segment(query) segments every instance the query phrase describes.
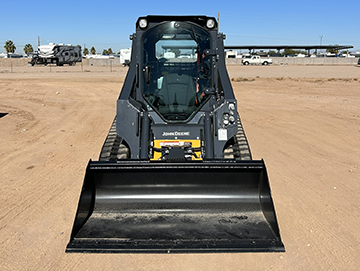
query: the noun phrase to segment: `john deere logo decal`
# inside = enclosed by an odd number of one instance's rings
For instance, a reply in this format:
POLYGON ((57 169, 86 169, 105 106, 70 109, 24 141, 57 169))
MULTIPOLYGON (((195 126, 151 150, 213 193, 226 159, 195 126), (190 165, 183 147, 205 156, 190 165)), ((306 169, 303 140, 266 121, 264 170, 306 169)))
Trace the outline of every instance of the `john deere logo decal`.
POLYGON ((162 134, 163 138, 165 136, 190 136, 190 132, 183 132, 179 131, 175 131, 173 132, 163 132, 162 134))

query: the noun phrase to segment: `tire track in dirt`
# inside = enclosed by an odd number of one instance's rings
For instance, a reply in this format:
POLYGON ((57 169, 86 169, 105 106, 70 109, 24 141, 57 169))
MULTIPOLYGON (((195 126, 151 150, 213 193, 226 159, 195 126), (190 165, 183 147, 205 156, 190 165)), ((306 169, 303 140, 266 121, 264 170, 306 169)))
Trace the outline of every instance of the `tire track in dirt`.
MULTIPOLYGON (((233 82, 242 121, 254 158, 265 158, 274 202, 282 237, 288 252, 277 254, 254 253, 240 254, 119 255, 65 254, 64 250, 69 239, 87 163, 89 158, 96 160, 114 116, 117 97, 121 87, 120 80, 115 74, 37 74, 9 74, 5 81, 0 74, 0 113, 2 104, 30 112, 38 122, 35 127, 23 133, 15 129, 16 125, 25 119, 10 114, 0 119, 0 138, 0 165, 1 184, 0 189, 0 237, 1 246, 0 266, 2 270, 92 270, 96 269, 173 270, 241 270, 357 270, 357 256, 360 252, 358 219, 360 210, 358 197, 360 173, 359 119, 356 115, 360 105, 359 83, 354 80, 347 82, 336 80, 314 80, 306 81, 280 78, 281 74, 273 73, 273 78, 262 78, 272 70, 252 67, 245 74, 252 74, 253 81, 233 82)), ((244 66, 235 68, 238 75, 230 77, 244 76, 244 66)), ((290 68, 287 74, 297 70, 290 68)))
MULTIPOLYGON (((79 95, 74 91, 68 91, 63 94, 71 96, 71 107, 58 95, 55 100, 49 102, 45 97, 46 108, 49 112, 49 116, 54 116, 51 111, 62 112, 50 120, 40 117, 40 125, 46 126, 43 136, 40 137, 36 134, 31 134, 29 129, 27 141, 33 143, 19 149, 18 153, 9 153, 10 158, 28 153, 27 157, 23 157, 21 164, 28 164, 19 170, 9 167, 9 171, 6 176, 17 179, 3 189, 8 192, 4 199, 8 207, 5 213, 3 209, 0 211, 1 235, 6 237, 1 238, 2 245, 19 244, 27 251, 26 247, 32 247, 31 237, 34 233, 36 238, 40 238, 43 242, 37 249, 42 250, 51 243, 38 236, 33 232, 27 237, 21 232, 25 229, 41 227, 41 224, 34 225, 34 221, 42 221, 50 225, 53 215, 49 218, 40 214, 46 214, 47 210, 66 203, 63 199, 69 199, 69 192, 76 191, 75 195, 71 198, 74 204, 71 209, 71 213, 67 212, 66 221, 66 236, 64 227, 61 228, 62 239, 69 239, 70 229, 82 183, 83 174, 88 160, 92 155, 86 155, 89 151, 97 155, 109 127, 104 120, 109 113, 98 113, 103 111, 103 107, 108 106, 105 101, 100 103, 96 100, 99 95, 94 93, 84 93, 79 95), (61 176, 54 172, 63 172, 65 170, 70 172, 61 176), (104 133, 103 137, 95 140, 93 137, 104 133), (89 145, 89 141, 95 141, 94 147, 89 145), (93 99, 86 99, 91 95, 93 99), (45 153, 53 154, 49 157, 45 153), (78 174, 72 174, 76 170, 78 174), (14 190, 10 187, 18 187, 14 190), (14 225, 13 221, 19 221, 14 225), (72 146, 68 143, 74 142, 72 146)), ((24 99, 30 106, 34 113, 20 115, 28 118, 24 121, 27 125, 39 115, 34 104, 40 104, 36 98, 29 100, 25 97, 16 99, 15 103, 24 99)), ((9 257, 15 252, 10 249, 2 255, 6 258, 9 257)), ((21 121, 17 117, 14 121, 18 126, 21 121)), ((111 113, 110 125, 114 114, 113 113, 111 113)), ((29 255, 34 254, 29 251, 29 255)), ((62 244, 64 250, 65 245, 62 244)))
POLYGON ((251 82, 236 83, 239 89, 246 89, 247 93, 241 92, 242 96, 246 96, 248 100, 240 100, 239 105, 243 110, 243 119, 254 157, 264 157, 267 164, 270 181, 273 191, 273 196, 283 239, 288 253, 307 250, 312 254, 302 253, 297 269, 312 269, 323 270, 336 269, 341 265, 347 266, 352 270, 356 269, 350 260, 355 256, 354 252, 359 250, 360 237, 353 231, 359 212, 359 203, 354 192, 360 189, 357 179, 359 175, 359 134, 352 133, 359 123, 359 119, 348 113, 349 107, 344 107, 343 103, 347 96, 351 97, 350 109, 355 111, 360 109, 354 104, 360 104, 359 96, 354 95, 354 89, 357 89, 358 83, 353 81, 350 86, 352 90, 349 94, 326 90, 321 96, 321 100, 313 98, 323 90, 323 86, 315 81, 308 85, 309 89, 295 88, 291 81, 281 82, 276 90, 269 87, 262 87, 270 82, 266 79, 257 79, 251 82), (313 263, 313 256, 326 267, 320 268, 313 263), (339 194, 348 195, 348 202, 344 200, 339 194), (248 109, 247 102, 253 106, 248 109), (255 140, 256 144, 251 144, 255 140))

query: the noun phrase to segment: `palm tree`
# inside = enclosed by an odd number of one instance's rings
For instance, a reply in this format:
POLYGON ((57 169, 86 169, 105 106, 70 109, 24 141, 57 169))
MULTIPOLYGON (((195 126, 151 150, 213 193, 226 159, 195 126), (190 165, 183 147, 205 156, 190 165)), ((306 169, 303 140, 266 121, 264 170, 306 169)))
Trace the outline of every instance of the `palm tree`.
POLYGON ((33 52, 34 51, 32 45, 28 43, 28 44, 25 45, 23 51, 24 49, 25 54, 28 55, 28 53, 33 52))
POLYGON ((12 41, 10 40, 6 41, 6 42, 4 47, 7 53, 14 53, 16 49, 16 47, 12 41))

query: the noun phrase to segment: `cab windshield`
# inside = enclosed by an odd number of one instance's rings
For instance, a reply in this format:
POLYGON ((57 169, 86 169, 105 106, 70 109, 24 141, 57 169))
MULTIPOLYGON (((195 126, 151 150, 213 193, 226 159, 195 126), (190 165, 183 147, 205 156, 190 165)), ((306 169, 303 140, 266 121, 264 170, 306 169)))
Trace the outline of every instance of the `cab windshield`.
POLYGON ((204 50, 210 49, 210 38, 209 33, 194 24, 185 22, 166 22, 151 29, 144 35, 143 42, 143 96, 147 101, 162 117, 168 121, 177 121, 182 122, 188 120, 201 106, 205 101, 207 97, 203 90, 211 86, 210 57, 204 54, 204 50))

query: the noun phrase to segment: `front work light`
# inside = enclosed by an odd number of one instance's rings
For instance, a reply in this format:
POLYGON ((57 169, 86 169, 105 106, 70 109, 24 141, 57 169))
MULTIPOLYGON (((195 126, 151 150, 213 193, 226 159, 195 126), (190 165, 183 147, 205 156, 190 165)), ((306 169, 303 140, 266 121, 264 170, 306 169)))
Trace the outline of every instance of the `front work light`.
POLYGON ((215 21, 212 19, 208 19, 206 23, 207 28, 211 29, 215 27, 215 21))
POLYGON ((147 26, 147 20, 145 19, 140 19, 139 23, 139 27, 142 28, 146 28, 147 26))

